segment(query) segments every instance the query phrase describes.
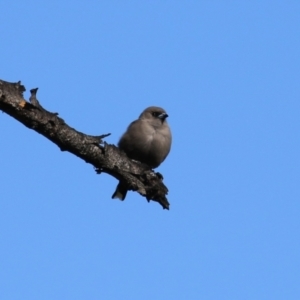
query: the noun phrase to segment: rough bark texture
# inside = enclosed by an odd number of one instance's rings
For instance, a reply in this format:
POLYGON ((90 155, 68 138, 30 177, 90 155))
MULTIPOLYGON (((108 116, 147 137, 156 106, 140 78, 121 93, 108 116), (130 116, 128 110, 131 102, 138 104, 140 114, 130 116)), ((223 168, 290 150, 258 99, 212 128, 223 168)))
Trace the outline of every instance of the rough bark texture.
POLYGON ((92 136, 84 134, 67 125, 63 119, 58 117, 58 113, 53 113, 46 110, 42 107, 36 97, 37 88, 31 90, 30 103, 23 98, 23 93, 25 89, 21 82, 11 83, 0 80, 0 109, 23 124, 27 127, 36 131, 54 143, 63 151, 68 151, 94 166, 98 174, 104 172, 116 178, 129 190, 137 191, 149 201, 152 200, 158 202, 165 209, 169 209, 169 203, 166 197, 168 191, 167 187, 163 184, 161 174, 156 173, 147 166, 129 159, 124 152, 120 151, 116 146, 105 143, 101 140, 111 134, 107 134, 96 136, 92 136))

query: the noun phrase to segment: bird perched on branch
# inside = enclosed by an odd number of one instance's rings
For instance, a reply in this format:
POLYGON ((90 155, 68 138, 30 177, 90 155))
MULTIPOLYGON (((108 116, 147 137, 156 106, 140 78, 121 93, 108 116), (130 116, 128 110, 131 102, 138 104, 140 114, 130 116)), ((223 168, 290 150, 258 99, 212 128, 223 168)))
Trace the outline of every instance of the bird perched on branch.
MULTIPOLYGON (((170 151, 172 138, 170 129, 166 120, 168 115, 163 108, 153 106, 145 109, 141 114, 138 119, 134 121, 130 124, 118 143, 119 148, 125 152, 129 158, 139 161, 153 168, 158 167, 166 158, 170 151)), ((121 200, 124 200, 126 196, 127 190, 120 182, 112 196, 113 199, 117 198, 121 200)))

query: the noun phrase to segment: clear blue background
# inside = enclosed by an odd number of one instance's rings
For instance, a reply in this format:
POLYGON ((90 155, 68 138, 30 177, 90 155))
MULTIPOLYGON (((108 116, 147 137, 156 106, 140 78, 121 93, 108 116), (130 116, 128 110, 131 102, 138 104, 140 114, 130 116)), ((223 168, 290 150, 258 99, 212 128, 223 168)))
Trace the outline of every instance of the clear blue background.
POLYGON ((28 100, 30 88, 39 87, 38 98, 46 109, 57 112, 71 126, 87 134, 113 133, 105 141, 115 144, 128 125, 146 106, 157 105, 167 109, 173 134, 172 150, 167 159, 157 170, 163 174, 169 190, 170 211, 163 210, 156 202, 148 202, 138 194, 130 192, 124 202, 110 199, 118 181, 104 174, 96 175, 92 167, 71 154, 59 150, 57 146, 5 114, 0 114, 1 153, 0 158, 0 299, 7 299, 295 299, 300 299, 300 162, 299 158, 300 104, 300 1, 34 1, 11 1, 1 4, 1 79, 14 82, 21 80, 28 90, 23 94, 28 100))

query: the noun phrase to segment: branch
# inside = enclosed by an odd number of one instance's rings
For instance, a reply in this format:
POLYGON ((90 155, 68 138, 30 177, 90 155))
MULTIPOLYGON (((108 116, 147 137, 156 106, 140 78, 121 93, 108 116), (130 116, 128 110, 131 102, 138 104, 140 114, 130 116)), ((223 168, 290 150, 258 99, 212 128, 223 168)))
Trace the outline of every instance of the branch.
POLYGON ((163 178, 160 173, 156 173, 147 166, 138 162, 133 161, 127 157, 125 153, 120 150, 115 146, 102 141, 103 139, 111 134, 106 134, 94 136, 84 134, 67 125, 63 119, 58 117, 58 113, 52 113, 43 108, 36 97, 37 88, 31 90, 30 103, 23 98, 23 93, 25 89, 21 82, 11 83, 0 80, 0 110, 6 113, 20 122, 27 127, 34 130, 54 143, 59 147, 61 151, 67 151, 82 159, 86 162, 93 165, 97 173, 106 173, 114 177, 120 181, 123 186, 130 190, 136 191, 149 201, 152 200, 158 202, 165 209, 169 209, 169 203, 166 197, 168 191, 167 187, 163 184, 163 178))

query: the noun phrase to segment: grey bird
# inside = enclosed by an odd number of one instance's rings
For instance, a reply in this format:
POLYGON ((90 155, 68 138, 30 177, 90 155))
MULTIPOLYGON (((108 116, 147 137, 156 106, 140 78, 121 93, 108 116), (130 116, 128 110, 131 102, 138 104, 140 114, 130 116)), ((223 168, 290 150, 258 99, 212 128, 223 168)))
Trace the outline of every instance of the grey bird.
MULTIPOLYGON (((163 108, 153 106, 145 109, 141 114, 138 119, 134 121, 130 124, 118 143, 119 148, 125 152, 129 158, 139 161, 147 165, 152 168, 158 167, 165 159, 170 152, 172 137, 170 129, 166 119, 169 116, 163 108)), ((111 198, 124 200, 126 196, 127 190, 120 182, 111 198)))

